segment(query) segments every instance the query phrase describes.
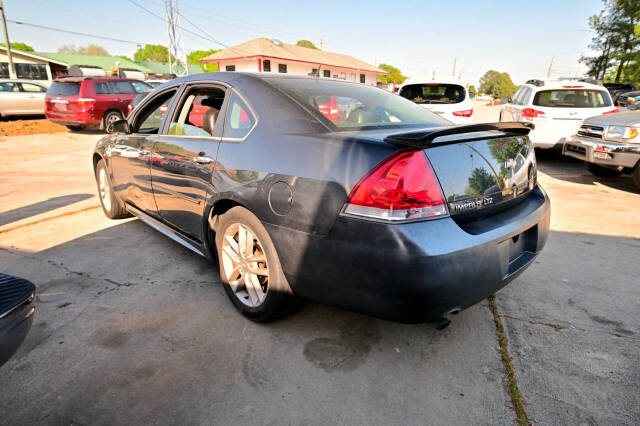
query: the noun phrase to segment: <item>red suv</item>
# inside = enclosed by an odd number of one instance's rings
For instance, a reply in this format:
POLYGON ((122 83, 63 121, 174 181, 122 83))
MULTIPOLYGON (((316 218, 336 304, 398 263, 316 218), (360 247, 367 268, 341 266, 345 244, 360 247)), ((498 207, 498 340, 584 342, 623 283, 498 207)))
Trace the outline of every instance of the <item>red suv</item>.
POLYGON ((45 115, 53 122, 67 126, 70 130, 78 130, 88 126, 97 127, 104 129, 109 123, 126 117, 128 113, 128 105, 138 94, 151 91, 153 87, 139 80, 112 78, 66 77, 54 81, 48 89, 45 99, 45 115))

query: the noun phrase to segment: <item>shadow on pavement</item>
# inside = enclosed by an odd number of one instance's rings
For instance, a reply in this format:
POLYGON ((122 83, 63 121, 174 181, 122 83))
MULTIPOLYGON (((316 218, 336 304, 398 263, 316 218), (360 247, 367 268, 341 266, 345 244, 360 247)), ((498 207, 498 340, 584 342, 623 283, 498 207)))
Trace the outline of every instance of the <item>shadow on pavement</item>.
POLYGON ((503 376, 491 314, 484 303, 460 313, 448 329, 438 333, 432 326, 397 324, 312 303, 296 314, 268 324, 254 324, 236 311, 219 282, 218 266, 180 246, 139 221, 129 221, 28 256, 0 249, 0 259, 7 270, 33 280, 39 288, 34 327, 20 351, 0 371, 0 382, 12 399, 0 399, 0 409, 6 422, 31 422, 128 423, 132 417, 143 423, 308 423, 418 424, 430 419, 453 419, 450 423, 468 424, 482 417, 504 425, 514 419, 502 381, 503 376))
POLYGON ((536 156, 539 171, 557 179, 563 180, 569 182, 587 185, 593 185, 596 183, 618 190, 634 193, 640 193, 640 191, 634 185, 631 176, 625 174, 612 178, 598 177, 590 173, 585 167, 584 162, 571 157, 563 156, 560 152, 553 150, 546 150, 536 149, 536 156))
POLYGON ((26 206, 0 213, 0 226, 1 226, 43 213, 81 201, 94 197, 94 194, 74 194, 72 195, 68 195, 50 198, 46 200, 26 206))

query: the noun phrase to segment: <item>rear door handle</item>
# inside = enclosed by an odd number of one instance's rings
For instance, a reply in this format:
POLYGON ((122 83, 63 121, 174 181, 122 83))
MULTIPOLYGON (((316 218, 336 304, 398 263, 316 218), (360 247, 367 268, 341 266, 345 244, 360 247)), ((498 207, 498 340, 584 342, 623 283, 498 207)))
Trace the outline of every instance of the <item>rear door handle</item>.
POLYGON ((211 158, 207 156, 197 156, 193 158, 193 161, 199 164, 209 164, 214 162, 214 159, 211 158))

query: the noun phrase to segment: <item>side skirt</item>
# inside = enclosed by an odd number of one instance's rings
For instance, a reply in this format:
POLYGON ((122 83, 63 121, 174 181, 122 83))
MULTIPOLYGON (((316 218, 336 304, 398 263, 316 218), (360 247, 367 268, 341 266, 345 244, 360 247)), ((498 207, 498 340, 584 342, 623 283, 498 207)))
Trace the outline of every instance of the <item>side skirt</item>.
POLYGON ((173 240, 201 256, 207 257, 203 249, 201 244, 169 227, 160 221, 150 216, 138 209, 127 203, 125 203, 126 209, 132 214, 138 218, 143 222, 173 240))

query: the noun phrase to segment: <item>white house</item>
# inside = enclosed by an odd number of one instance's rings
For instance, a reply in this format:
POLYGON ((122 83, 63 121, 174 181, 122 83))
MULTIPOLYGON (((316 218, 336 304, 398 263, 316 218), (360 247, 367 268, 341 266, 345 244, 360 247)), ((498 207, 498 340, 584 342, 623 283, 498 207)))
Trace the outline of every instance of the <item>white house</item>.
MULTIPOLYGON (((67 66, 65 63, 38 55, 34 53, 11 49, 12 57, 17 76, 17 78, 36 80, 48 85, 55 78, 58 73, 66 72, 67 66)), ((5 46, 0 46, 0 78, 9 78, 9 68, 7 50, 5 46)))
POLYGON ((306 75, 346 80, 376 86, 378 75, 384 75, 388 73, 374 66, 347 55, 315 49, 302 47, 266 38, 257 38, 215 53, 199 61, 205 63, 217 63, 220 71, 264 72, 306 75))

